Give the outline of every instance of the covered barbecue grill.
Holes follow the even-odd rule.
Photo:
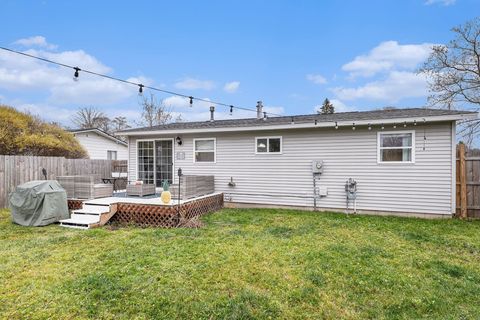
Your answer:
[[[44,226],[56,222],[60,220],[69,218],[69,213],[68,209],[66,192],[56,180],[44,180],[42,181],[31,181],[23,184],[16,187],[16,190],[9,195],[9,205],[11,210],[13,222],[25,226]]]

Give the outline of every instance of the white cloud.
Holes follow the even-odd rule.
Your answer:
[[[175,83],[175,87],[179,89],[192,90],[200,89],[205,90],[210,90],[215,88],[215,83],[209,80],[202,80],[188,77],[184,79]]]
[[[425,5],[427,5],[440,4],[444,6],[448,6],[452,5],[456,3],[456,0],[427,0],[426,2],[425,0]]]
[[[229,93],[233,93],[237,91],[240,85],[240,82],[238,81],[233,81],[231,82],[227,82],[224,86],[223,90]]]
[[[424,75],[406,71],[393,71],[383,80],[373,81],[354,88],[339,87],[333,88],[333,91],[339,99],[346,100],[350,100],[363,99],[396,103],[402,99],[424,97],[427,95],[427,83]]]
[[[327,83],[327,82],[326,78],[319,74],[308,74],[307,76],[306,74],[306,79],[314,83],[315,84],[323,84]]]
[[[86,104],[105,105],[119,102],[126,98],[135,96],[138,91],[134,86],[80,72],[79,82],[73,81],[73,70],[49,64],[33,59],[2,51],[0,55],[0,87],[11,91],[48,94],[47,104]],[[31,49],[24,52],[70,65],[78,66],[83,69],[94,71],[100,73],[109,74],[113,70],[82,50],[73,51],[55,52]],[[133,77],[128,80],[149,85],[151,80],[141,77]]]
[[[358,56],[352,61],[342,66],[342,70],[349,72],[351,77],[361,76],[368,77],[375,75],[381,72],[387,72],[391,70],[402,69],[413,69],[427,58],[431,50],[433,44],[429,43],[417,44],[401,45],[396,41],[387,41],[381,43],[367,54]]]
[[[32,37],[20,39],[14,42],[14,44],[20,45],[26,47],[35,47],[33,46],[44,48],[51,50],[55,49],[59,46],[52,44],[48,43],[45,37],[41,36],[32,36]]]

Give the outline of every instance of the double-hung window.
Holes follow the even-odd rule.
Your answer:
[[[256,154],[278,154],[282,153],[282,138],[280,137],[256,137],[255,140],[255,150]]]
[[[414,144],[414,140],[415,140],[413,131],[399,131],[395,132],[378,132],[378,163],[415,163]]]
[[[194,162],[208,162],[212,163],[216,162],[216,138],[202,138],[200,139],[194,139]]]

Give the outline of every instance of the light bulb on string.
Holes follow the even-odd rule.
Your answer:
[[[335,129],[338,129],[338,124],[339,123],[335,122]]]
[[[355,123],[353,123],[352,128],[353,132],[356,128],[355,127]]]
[[[229,113],[231,117],[233,114],[233,107],[231,104],[230,108],[230,112]]]
[[[139,86],[138,94],[139,96],[143,96],[143,89],[144,85],[142,84],[137,85]]]
[[[267,119],[267,112],[263,112],[263,120],[266,121]]]
[[[372,128],[370,123],[368,123],[368,130],[371,130]]]
[[[191,95],[189,98],[189,106],[192,107],[193,107],[193,98]]]
[[[81,69],[77,67],[72,68],[75,70],[73,79],[74,81],[78,81],[79,79],[79,71],[81,71]]]

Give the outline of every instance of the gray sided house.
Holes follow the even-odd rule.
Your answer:
[[[455,211],[456,183],[455,179],[456,135],[456,121],[477,118],[477,113],[472,112],[429,109],[418,108],[360,112],[337,113],[326,115],[304,115],[264,118],[260,109],[257,118],[222,120],[213,120],[201,122],[174,123],[155,127],[133,129],[120,132],[128,138],[129,181],[140,180],[160,186],[164,178],[177,183],[176,171],[180,167],[186,175],[215,175],[215,190],[224,193],[227,206],[263,206],[270,207],[287,206],[313,209],[315,198],[318,209],[342,211],[346,208],[345,183],[350,177],[357,182],[356,208],[360,212],[365,212],[425,216],[451,216]],[[323,172],[319,174],[316,184],[321,197],[315,197],[313,184],[312,161],[323,161]]]

